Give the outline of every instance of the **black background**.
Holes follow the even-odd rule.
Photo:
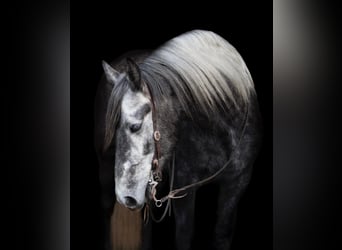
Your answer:
[[[99,223],[100,203],[97,164],[93,143],[93,105],[96,88],[102,74],[101,60],[111,61],[127,51],[138,49],[153,49],[170,39],[184,32],[194,29],[202,29],[214,31],[223,37],[236,47],[244,59],[252,75],[258,96],[264,125],[264,140],[262,150],[256,163],[251,183],[239,206],[237,229],[233,244],[235,249],[245,249],[256,248],[269,249],[273,247],[272,240],[272,105],[272,1],[251,4],[246,8],[243,3],[239,5],[228,3],[224,5],[197,4],[196,7],[186,9],[183,5],[172,5],[161,2],[157,5],[114,4],[108,5],[97,2],[89,4],[85,3],[81,6],[72,4],[71,13],[71,163],[71,249],[98,249],[101,242]]]
[[[52,1],[40,2],[12,1],[8,12],[11,31],[5,48],[9,48],[9,81],[2,85],[1,98],[4,103],[5,115],[11,122],[5,129],[4,147],[9,155],[9,177],[5,192],[11,194],[8,204],[11,216],[5,216],[9,223],[7,232],[9,249],[69,249],[69,243],[72,249],[100,249],[102,233],[99,220],[101,211],[98,167],[93,144],[93,117],[94,101],[97,85],[102,75],[101,60],[111,61],[123,53],[133,49],[153,49],[170,39],[184,32],[194,29],[204,29],[213,31],[225,38],[240,52],[252,74],[259,100],[264,126],[264,138],[263,147],[255,166],[252,180],[246,193],[240,202],[236,233],[233,244],[235,249],[245,249],[256,248],[269,249],[273,248],[272,166],[272,1],[231,3],[204,2],[192,4],[159,2],[153,5],[114,2],[110,5],[97,1],[90,3],[86,1],[78,2]],[[69,80],[58,78],[65,73],[67,79],[70,69],[70,110],[68,94]]]
[[[230,1],[218,4],[213,1],[202,3],[172,3],[160,2],[154,5],[114,2],[110,6],[98,1],[92,3],[72,1],[70,9],[70,1],[45,0],[41,1],[9,1],[10,7],[3,16],[4,32],[9,27],[9,35],[2,36],[6,78],[1,82],[2,126],[1,142],[6,155],[1,161],[2,171],[9,174],[6,181],[1,174],[3,201],[10,195],[7,204],[10,212],[3,213],[1,226],[8,241],[1,244],[3,249],[68,249],[71,242],[71,249],[99,249],[101,232],[98,219],[100,212],[98,173],[93,144],[93,102],[96,86],[102,72],[100,60],[104,59],[109,61],[127,50],[143,48],[153,48],[182,32],[197,28],[212,30],[221,35],[234,45],[243,56],[252,74],[258,94],[265,128],[264,145],[256,166],[250,187],[241,202],[236,236],[234,242],[235,249],[266,248],[282,249],[341,249],[341,168],[340,145],[341,139],[340,106],[340,54],[341,50],[340,7],[332,2],[322,1],[286,1],[274,1],[274,9],[271,1],[241,1],[237,4]],[[303,47],[291,54],[291,70],[285,67],[289,49],[299,44]],[[272,55],[272,46],[283,48],[285,53]],[[272,72],[272,59],[286,62],[275,67]],[[318,67],[314,69],[306,66],[314,61]],[[272,157],[273,161],[273,205],[272,200]],[[71,84],[71,104],[69,105],[69,88]],[[272,40],[278,35],[282,35],[280,41]],[[71,73],[70,68],[70,41],[71,45]],[[272,129],[274,134],[272,155]],[[305,58],[305,52],[309,52],[310,57]],[[272,80],[274,85],[272,104]],[[272,128],[272,106],[274,115]],[[311,77],[303,79],[306,74]]]

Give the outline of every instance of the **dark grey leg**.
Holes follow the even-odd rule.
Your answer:
[[[103,212],[102,218],[103,220],[103,232],[104,250],[112,250],[111,237],[111,218],[116,198],[114,190],[115,186],[114,181],[114,170],[110,161],[105,161],[101,159],[100,162],[99,174],[101,189],[101,196]]]
[[[152,250],[152,220],[150,217],[149,220],[147,224],[145,225],[143,225],[142,232],[142,250]]]
[[[234,229],[236,220],[236,207],[234,197],[232,200],[224,201],[219,201],[217,215],[218,219],[216,224],[212,249],[222,249],[229,250],[232,242]]]
[[[221,185],[219,192],[219,196],[217,210],[217,222],[215,228],[213,243],[212,249],[222,249],[229,250],[233,239],[234,230],[236,222],[237,209],[237,205],[247,185],[246,183],[242,183],[240,179],[240,182],[235,182],[230,185]]]
[[[104,245],[103,244],[104,250],[112,250],[111,237],[111,217],[113,209],[113,207],[111,208],[103,209],[103,213],[102,217],[103,223],[102,221],[103,229],[103,235],[102,237]]]
[[[193,236],[194,221],[195,211],[195,191],[189,192],[187,196],[183,198],[179,199],[173,200],[173,211],[175,218],[175,230],[176,228],[175,237],[175,244],[177,250],[187,250],[191,249],[191,245]]]

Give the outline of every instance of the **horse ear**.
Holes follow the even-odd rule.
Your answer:
[[[117,71],[113,68],[107,63],[104,61],[102,61],[102,65],[104,70],[107,81],[111,83],[115,86],[115,85],[118,81],[120,78],[121,73]]]
[[[129,81],[132,83],[131,86],[133,90],[142,90],[141,79],[141,75],[139,67],[134,61],[133,59],[129,58],[126,59],[128,67],[127,73]]]

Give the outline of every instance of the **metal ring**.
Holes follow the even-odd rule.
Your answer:
[[[155,141],[159,141],[161,136],[159,131],[157,129],[154,133],[154,137]]]
[[[155,206],[159,208],[160,207],[162,206],[162,201],[160,200],[156,200],[155,202]]]

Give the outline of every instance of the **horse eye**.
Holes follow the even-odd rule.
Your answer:
[[[142,123],[138,124],[134,124],[130,125],[130,127],[129,128],[132,133],[134,133],[140,130],[142,125]]]

